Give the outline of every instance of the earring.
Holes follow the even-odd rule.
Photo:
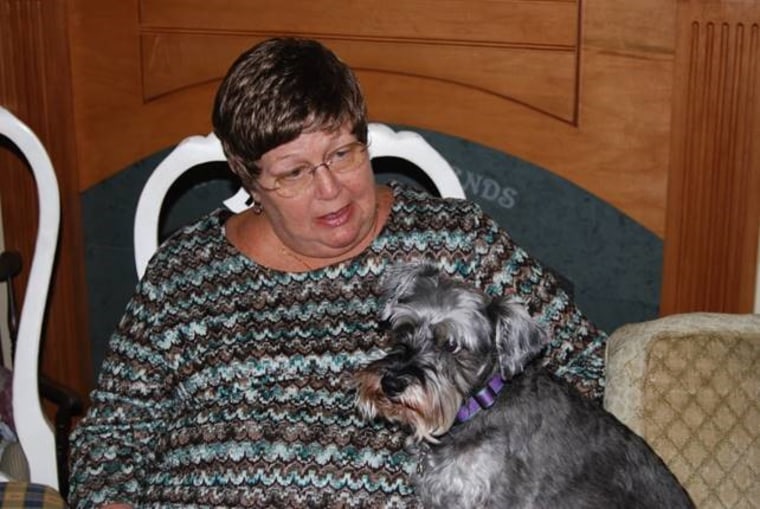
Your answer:
[[[254,213],[258,215],[262,213],[263,211],[263,206],[258,202],[252,199],[250,207],[253,212]]]

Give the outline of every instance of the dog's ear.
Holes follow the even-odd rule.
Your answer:
[[[494,325],[496,349],[499,357],[499,361],[502,378],[506,380],[522,372],[527,364],[540,353],[550,340],[545,330],[532,318],[523,305],[502,297],[493,299],[489,305],[487,311]]]
[[[382,297],[383,302],[380,317],[383,320],[387,320],[392,313],[393,307],[397,305],[399,301],[403,301],[404,298],[413,294],[416,285],[420,278],[430,278],[437,277],[440,273],[439,269],[433,264],[429,262],[419,262],[417,263],[402,263],[396,264],[388,268],[381,280],[379,287],[382,293]]]

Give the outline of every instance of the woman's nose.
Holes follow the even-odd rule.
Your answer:
[[[337,194],[340,187],[340,183],[329,167],[324,163],[315,169],[313,177],[315,186],[318,196],[323,197],[331,197]]]

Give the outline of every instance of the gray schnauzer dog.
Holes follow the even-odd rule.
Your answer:
[[[599,406],[531,361],[539,355],[550,339],[521,305],[503,298],[491,298],[458,280],[444,276],[431,264],[394,266],[381,285],[385,300],[380,317],[388,322],[393,345],[388,353],[356,373],[358,408],[367,419],[380,417],[409,426],[413,433],[408,442],[422,456],[414,483],[424,506],[431,508],[687,508],[694,507],[687,493],[653,450],[639,437]]]

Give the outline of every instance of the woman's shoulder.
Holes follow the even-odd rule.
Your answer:
[[[432,226],[439,225],[442,229],[453,228],[468,230],[485,228],[489,230],[497,227],[496,222],[486,214],[478,204],[468,199],[435,196],[428,191],[399,182],[393,181],[388,184],[393,191],[394,199],[392,211],[396,219],[406,223],[413,221],[419,226]]]
[[[484,213],[478,204],[467,199],[437,196],[426,189],[397,181],[391,181],[387,184],[392,189],[394,197],[394,204],[405,210],[435,209],[433,210],[465,212],[476,214]]]
[[[210,257],[221,249],[224,249],[227,244],[223,229],[224,222],[232,214],[224,208],[219,208],[174,231],[164,240],[160,244],[150,261],[146,270],[146,274],[157,270],[164,273],[174,267],[186,267],[194,265],[207,263]]]

